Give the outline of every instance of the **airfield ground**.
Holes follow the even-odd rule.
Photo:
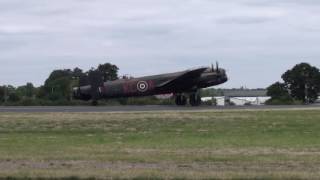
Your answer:
[[[21,178],[30,177],[57,178],[61,177],[86,178],[116,178],[169,179],[173,178],[190,179],[205,179],[216,178],[221,179],[244,178],[289,179],[293,178],[310,179],[320,178],[320,110],[315,109],[303,110],[219,110],[196,112],[140,112],[118,113],[0,113],[0,179],[7,177]]]

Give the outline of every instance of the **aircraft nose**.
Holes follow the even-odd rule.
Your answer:
[[[228,77],[225,75],[223,79],[224,82],[227,82],[228,81]]]
[[[228,77],[225,71],[223,70],[222,76],[221,80],[224,82],[227,82],[228,81]]]

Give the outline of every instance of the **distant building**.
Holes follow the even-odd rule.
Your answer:
[[[267,97],[267,90],[265,89],[224,89],[223,92],[224,96],[229,97]]]
[[[230,103],[238,106],[251,105],[263,105],[270,99],[272,98],[270,97],[230,97]]]
[[[263,89],[232,89],[230,90],[224,90],[224,94],[226,98],[227,101],[231,103],[230,104],[239,106],[248,105],[264,105],[268,99],[272,98],[267,96],[267,90]]]
[[[224,90],[220,90],[218,96],[211,98],[213,97],[206,97],[202,98],[202,101],[208,101],[213,99],[214,98],[216,100],[217,106],[224,106],[227,104],[239,106],[248,105],[263,105],[271,98],[267,96],[267,90],[263,89],[252,89],[254,90],[248,89],[222,89]]]
[[[317,101],[316,99],[316,103],[319,103],[320,105],[320,96],[319,94]]]
[[[216,101],[216,105],[219,106],[225,106],[225,97],[224,96],[220,96],[218,97],[214,97]]]
[[[225,97],[223,96],[217,96],[215,97],[202,97],[201,100],[202,102],[206,102],[211,101],[214,99],[215,99],[216,105],[217,106],[225,106]]]

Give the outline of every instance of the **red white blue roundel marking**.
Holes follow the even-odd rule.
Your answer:
[[[140,81],[137,83],[137,87],[138,91],[142,92],[146,92],[148,90],[149,86],[147,82],[145,81]]]

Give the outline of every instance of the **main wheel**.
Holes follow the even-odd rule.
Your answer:
[[[176,105],[181,106],[185,106],[187,103],[187,98],[185,96],[181,95],[177,95],[175,101]]]
[[[193,106],[197,106],[201,105],[201,99],[200,95],[192,94],[191,93],[189,100],[190,105]]]

